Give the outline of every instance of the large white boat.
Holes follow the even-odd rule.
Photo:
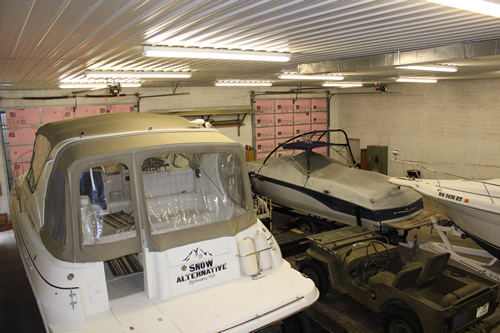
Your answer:
[[[305,133],[290,139],[277,147],[265,158],[248,163],[252,186],[255,192],[271,198],[274,203],[300,211],[311,215],[345,224],[363,226],[374,231],[383,231],[388,223],[404,221],[422,212],[423,204],[421,196],[410,190],[398,190],[387,182],[388,176],[378,173],[357,168],[349,143],[347,135],[344,130],[324,130]],[[313,152],[313,149],[332,148],[345,158],[345,163],[332,157]],[[281,149],[291,150],[293,154],[284,154],[279,157],[274,157],[275,152],[283,151]],[[326,141],[329,134],[340,135],[335,143]]]
[[[420,168],[429,170],[436,179],[422,179],[418,177],[392,178],[388,181],[396,185],[411,188],[423,196],[431,200],[464,232],[479,245],[496,258],[500,258],[500,179],[479,180],[470,178],[452,179],[437,179],[440,177],[451,176],[426,167],[423,165],[412,162],[414,168],[416,164]]]
[[[18,247],[47,331],[52,332],[74,331],[91,332],[250,332],[288,317],[313,304],[319,295],[314,283],[292,268],[283,258],[274,237],[254,215],[250,187],[246,173],[243,147],[215,130],[204,128],[178,117],[148,114],[129,113],[93,116],[47,124],[38,129],[30,169],[16,180],[11,192],[10,208]]]

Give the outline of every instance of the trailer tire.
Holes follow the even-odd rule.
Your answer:
[[[294,315],[283,320],[281,327],[283,333],[313,333],[312,325],[311,321],[309,317],[302,313],[298,313]]]
[[[384,332],[389,333],[403,332],[408,333],[423,333],[423,329],[420,320],[417,315],[413,312],[402,308],[395,308],[390,311],[386,312],[384,319]]]
[[[314,260],[310,260],[305,263],[301,265],[299,271],[313,281],[320,294],[320,297],[326,295],[330,288],[330,280],[327,272],[321,263]]]
[[[303,218],[300,218],[296,223],[299,230],[303,232],[310,232],[311,234],[315,234],[316,232],[316,227],[314,223]]]

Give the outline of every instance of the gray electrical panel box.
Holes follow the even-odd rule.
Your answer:
[[[388,173],[388,146],[370,145],[372,146],[367,146],[367,170],[381,173],[387,175]]]

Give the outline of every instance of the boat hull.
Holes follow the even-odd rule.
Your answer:
[[[480,246],[497,258],[500,258],[500,245],[498,241],[498,235],[500,235],[500,214],[484,210],[444,201],[434,197],[426,196],[428,198],[434,201],[443,212],[472,239]]]
[[[254,190],[260,194],[272,198],[274,203],[318,217],[349,225],[359,225],[375,231],[381,230],[386,222],[395,222],[408,219],[417,214],[423,209],[423,203],[421,199],[418,199],[408,205],[398,206],[388,209],[371,209],[357,205],[347,200],[337,197],[330,193],[326,194],[309,188],[267,177],[260,175],[251,177]]]
[[[68,326],[81,332],[113,332],[133,329],[140,332],[250,332],[275,323],[312,305],[320,295],[313,282],[294,269],[285,261],[275,264],[272,274],[262,274],[260,279],[254,279],[250,276],[238,279],[193,293],[189,293],[170,300],[161,300],[148,297],[147,291],[141,291],[108,301],[106,295],[108,290],[105,283],[97,288],[92,287],[99,280],[104,281],[104,262],[82,264],[61,262],[51,256],[44,250],[40,240],[30,229],[22,215],[16,217],[16,237],[21,257],[47,332],[66,332]],[[261,223],[243,232],[242,237],[264,227]],[[70,282],[66,277],[71,275],[87,277],[80,281]],[[198,320],[191,320],[194,313]],[[101,302],[96,302],[96,297],[100,298]]]
[[[492,188],[487,192],[484,184],[480,182],[457,180],[444,180],[440,181],[423,179],[418,180],[414,180],[395,178],[391,178],[390,182],[394,184],[413,188],[423,196],[431,200],[464,232],[479,245],[495,257],[500,258],[500,241],[498,237],[500,230],[500,199]],[[495,183],[494,179],[489,183]]]

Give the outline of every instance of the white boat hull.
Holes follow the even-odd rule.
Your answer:
[[[255,191],[265,196],[272,198],[273,202],[280,205],[291,208],[297,211],[317,217],[348,225],[356,225],[361,223],[361,226],[373,231],[379,231],[384,228],[384,224],[406,220],[419,213],[422,208],[417,201],[414,206],[408,207],[404,207],[392,211],[389,218],[377,218],[375,213],[369,218],[362,216],[360,210],[356,211],[356,205],[347,201],[320,193],[312,195],[310,191],[307,192],[303,189],[295,189],[291,186],[282,185],[253,178],[252,182]],[[331,209],[333,205],[339,209]],[[323,203],[327,201],[330,205]]]
[[[105,281],[104,262],[77,264],[68,264],[51,257],[44,249],[34,233],[24,225],[16,225],[16,235],[21,256],[43,320],[48,332],[68,332],[68,325],[81,332],[114,332],[132,329],[136,332],[167,332],[171,333],[192,332],[250,332],[279,321],[313,304],[320,295],[312,280],[306,279],[287,262],[273,262],[276,268],[256,279],[250,276],[241,278],[193,293],[189,293],[169,300],[162,300],[148,297],[146,290],[108,301],[108,291]],[[71,273],[82,280],[72,284],[68,277]],[[262,229],[264,225],[260,224],[243,233],[253,234],[256,229]]]

